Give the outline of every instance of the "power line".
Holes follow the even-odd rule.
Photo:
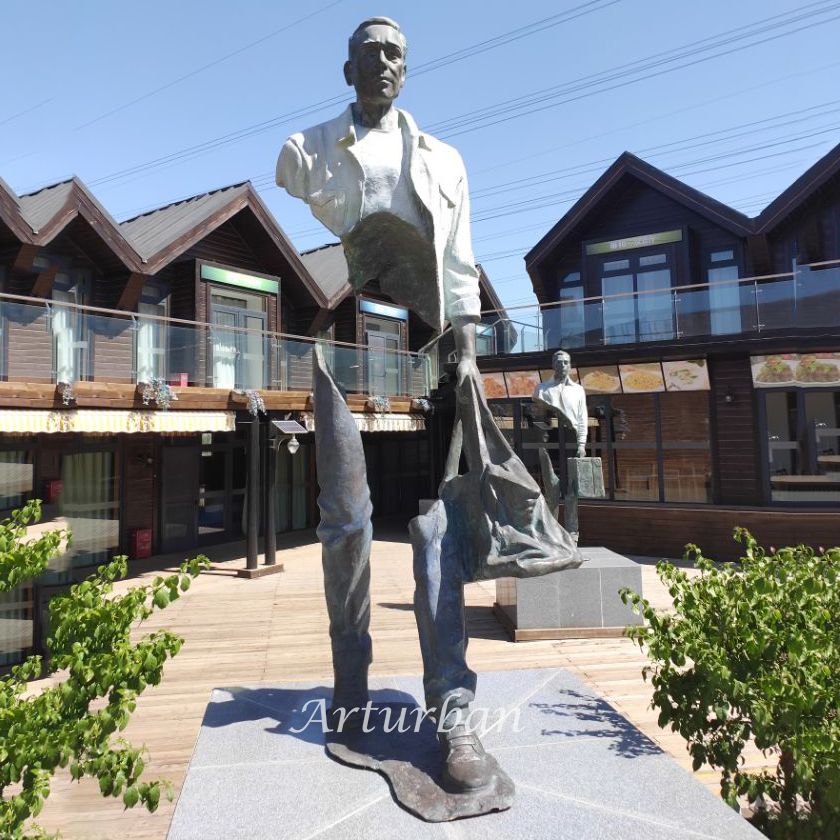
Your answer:
[[[686,46],[696,48],[679,55],[663,58],[654,55],[647,66],[632,68],[635,62],[558,86],[541,90],[462,115],[434,125],[429,130],[445,139],[493,126],[598,94],[607,92],[724,56],[739,50],[744,50],[836,20],[840,15],[817,21],[743,45],[735,46],[712,55],[706,55],[675,67],[668,67],[634,78],[626,78],[628,74],[679,61],[699,52],[704,52],[775,29],[840,8],[840,2],[829,7],[804,13],[794,18],[774,23],[768,26],[711,44],[704,44],[709,38]],[[596,86],[615,79],[620,81],[602,88]],[[566,95],[579,90],[585,91],[575,96]],[[760,22],[764,23],[780,16],[775,16]]]
[[[4,125],[41,107],[54,100],[52,96],[38,103],[12,115],[0,121],[0,126]]]
[[[280,34],[330,9],[344,1],[342,0],[335,0],[327,5],[225,55],[220,57],[135,98],[75,127],[75,131],[81,130],[133,106],[177,85],[178,84],[251,49]]]
[[[312,105],[304,106],[266,120],[226,134],[115,172],[89,182],[92,187],[124,179],[128,176],[158,168],[168,163],[187,159],[265,132],[299,117],[315,114],[334,105],[351,101],[350,95],[344,91],[340,95],[327,98]],[[613,5],[621,0],[593,0],[567,11],[536,22],[526,27],[521,27],[492,39],[453,52],[438,59],[418,65],[412,72],[412,77],[416,77],[472,56],[504,45],[510,42],[544,30]]]

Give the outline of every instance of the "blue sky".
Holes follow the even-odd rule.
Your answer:
[[[363,17],[383,13],[398,20],[409,38],[409,78],[399,101],[425,129],[458,147],[466,163],[472,196],[474,249],[507,305],[533,301],[522,257],[622,150],[631,151],[751,216],[840,140],[840,3],[833,0],[706,0],[701,4],[660,0],[528,0],[515,4],[474,0],[370,3],[353,0],[314,0],[306,6],[278,0],[147,0],[143,4],[95,0],[4,4],[3,29],[8,33],[0,61],[7,82],[0,120],[0,176],[20,193],[78,174],[119,220],[180,198],[250,178],[298,248],[312,248],[332,240],[302,205],[272,185],[277,152],[288,134],[335,115],[352,96],[342,77],[347,37]]]

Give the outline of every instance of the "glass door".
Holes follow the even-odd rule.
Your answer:
[[[213,387],[233,389],[259,389],[266,387],[268,354],[266,350],[268,339],[265,334],[267,323],[264,297],[223,290],[214,290],[211,296],[212,318],[211,342],[212,374]]]
[[[603,297],[603,324],[605,344],[631,343],[669,340],[675,337],[672,289],[672,253],[669,248],[653,252],[629,254],[621,259],[600,259],[601,290]]]
[[[365,342],[368,347],[367,381],[369,394],[395,396],[402,393],[400,361],[400,322],[381,318],[376,318],[365,315],[364,325],[365,333]]]

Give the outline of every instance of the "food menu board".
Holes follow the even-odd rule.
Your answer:
[[[550,380],[554,377],[554,373],[553,369],[541,369],[539,373],[541,381],[545,382]],[[577,368],[571,368],[569,376],[572,381],[579,384],[579,376]]]
[[[622,392],[621,379],[619,375],[618,366],[586,367],[579,368],[580,383],[584,388],[586,392],[591,394],[598,393],[609,394]]]
[[[767,356],[756,356],[751,358],[752,376],[755,387],[777,387],[787,385],[797,385],[803,387],[818,387],[827,385],[840,384],[840,353],[832,352],[821,352],[808,354],[778,354]]]
[[[500,399],[508,397],[507,389],[503,373],[497,372],[495,373],[483,373],[482,377],[485,393],[487,399]]]
[[[619,372],[624,393],[645,393],[665,391],[665,384],[661,367],[659,363],[644,363],[629,365],[619,365]]]
[[[820,386],[840,383],[840,353],[828,352],[823,353],[801,354],[795,370],[797,384],[805,386]]]
[[[751,362],[753,382],[756,387],[773,387],[786,384],[790,385],[795,384],[796,370],[799,359],[798,354],[778,354],[771,356],[757,356],[751,358]]]
[[[540,383],[540,377],[538,371],[537,370],[527,371],[505,372],[504,376],[507,384],[507,389],[509,397],[531,397],[535,389]]]
[[[710,390],[707,362],[704,358],[699,360],[673,361],[666,361],[662,363],[666,391],[687,391]]]

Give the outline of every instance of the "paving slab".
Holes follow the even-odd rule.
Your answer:
[[[580,680],[561,668],[480,673],[475,709],[487,708],[487,726],[507,716],[481,739],[517,785],[516,799],[511,810],[448,823],[424,823],[397,805],[386,780],[377,773],[341,765],[326,756],[320,710],[328,707],[332,688],[319,682],[266,686],[220,688],[213,690],[167,840],[306,840],[438,838],[449,840],[485,840],[488,836],[527,840],[692,840],[760,840],[761,835]],[[422,693],[420,677],[372,678],[371,699],[377,704],[415,704]],[[411,730],[404,737],[419,737]]]

